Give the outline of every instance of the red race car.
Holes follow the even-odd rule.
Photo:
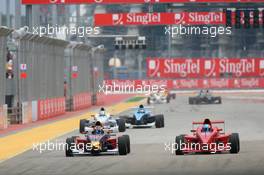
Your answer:
[[[237,133],[227,133],[222,129],[215,125],[219,124],[223,124],[224,126],[225,122],[223,121],[211,121],[208,119],[206,119],[202,122],[193,122],[193,128],[193,129],[190,131],[194,134],[190,135],[182,135],[176,136],[175,143],[175,154],[178,155],[182,155],[190,153],[219,153],[224,152],[237,153],[240,151],[240,147],[239,134]],[[194,129],[195,125],[199,126]]]

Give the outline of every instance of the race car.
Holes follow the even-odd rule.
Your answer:
[[[97,121],[94,127],[88,131],[86,135],[82,136],[77,136],[71,137],[66,139],[65,152],[66,157],[71,157],[75,155],[92,155],[109,154],[113,154],[126,155],[130,153],[130,139],[128,135],[117,136],[116,134],[111,133],[111,130],[103,129],[102,124],[98,121]]]
[[[124,119],[126,124],[126,127],[129,128],[151,127],[155,126],[157,128],[163,128],[164,126],[164,117],[162,114],[156,115],[152,115],[151,111],[147,109],[151,107],[145,107],[142,105],[140,105],[137,109],[133,108],[133,110],[135,110],[132,115],[133,116],[121,116],[120,118]]]
[[[176,94],[172,93],[168,92],[170,91],[163,91],[165,92],[158,91],[160,92],[152,93],[151,93],[149,97],[147,99],[147,104],[158,104],[169,103],[171,99],[175,99],[176,98]]]
[[[210,90],[201,90],[197,96],[193,97],[189,97],[189,104],[216,104],[221,104],[222,102],[222,100],[220,96],[212,96],[212,94],[208,91]]]
[[[169,95],[171,99],[175,100],[176,98],[176,93],[175,93],[168,91],[168,95]]]
[[[215,126],[218,124],[223,124],[226,122],[222,121],[210,121],[210,119],[206,119],[202,122],[193,122],[193,128],[191,131],[194,134],[190,135],[182,135],[176,136],[175,143],[175,154],[178,155],[182,155],[192,153],[220,153],[224,152],[237,153],[240,151],[240,145],[239,134],[237,133],[225,133],[225,132],[222,128]],[[195,126],[199,125],[196,128],[195,130],[194,127]]]
[[[93,117],[89,120],[90,119],[81,119],[79,125],[79,129],[80,133],[85,134],[87,130],[88,130],[95,125],[94,124],[98,121],[102,123],[104,129],[106,129],[110,130],[114,133],[119,132],[124,132],[126,131],[125,120],[123,119],[118,118],[114,118],[114,117],[106,113],[104,108],[101,108],[98,114],[91,116]]]

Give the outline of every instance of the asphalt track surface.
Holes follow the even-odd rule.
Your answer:
[[[130,135],[131,143],[131,154],[124,156],[82,156],[66,158],[63,150],[59,151],[46,151],[40,154],[39,152],[31,150],[6,161],[0,163],[0,175],[63,175],[67,174],[74,175],[82,174],[89,175],[102,175],[145,174],[149,175],[162,174],[200,174],[204,175],[215,174],[248,174],[252,175],[264,173],[264,153],[263,149],[264,141],[264,134],[263,130],[264,118],[263,114],[264,110],[263,103],[259,102],[228,99],[223,98],[223,104],[219,105],[187,105],[187,96],[181,95],[174,101],[169,104],[155,105],[155,112],[165,114],[165,128],[161,129],[152,128],[150,129],[131,129],[126,132]],[[241,149],[239,154],[227,154],[191,155],[177,156],[169,150],[165,151],[165,143],[173,142],[176,135],[190,133],[192,120],[200,120],[207,116],[213,119],[220,119],[226,121],[226,132],[238,132],[240,135]],[[77,130],[64,136],[56,139],[56,142],[63,141],[69,136],[78,135]]]

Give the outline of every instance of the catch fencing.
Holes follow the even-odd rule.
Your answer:
[[[16,38],[17,44],[16,58],[17,56],[16,64],[17,69],[16,75],[17,83],[16,85],[17,89],[15,96],[18,103],[22,108],[21,119],[22,123],[32,122],[30,121],[48,118],[65,113],[65,106],[64,93],[64,65],[65,67],[64,58],[64,50],[68,43],[67,41],[46,37],[41,37],[30,33],[26,33]]]
[[[12,32],[12,30],[2,27],[0,27],[0,129],[6,128],[7,126],[7,105],[5,105],[5,100],[6,82],[6,67],[7,59],[6,61],[7,47],[7,39],[8,35]]]
[[[33,121],[41,120],[65,114],[66,110],[78,110],[90,107],[92,105],[102,105],[104,102],[104,95],[97,93],[99,85],[103,83],[104,75],[103,67],[104,53],[104,49],[97,48],[81,43],[68,42],[63,40],[42,36],[36,35],[20,30],[13,31],[5,28],[0,28],[0,85],[0,128],[6,127],[8,123],[4,118],[9,120],[9,124],[29,123]],[[6,76],[5,67],[7,56],[7,45],[12,46],[14,76],[7,81]],[[9,95],[13,96],[11,107],[7,107],[5,97]],[[11,38],[10,42],[7,41],[7,37]]]
[[[91,53],[92,47],[85,44],[77,43],[71,42],[73,43],[70,43],[65,51],[66,55],[65,59],[66,65],[66,74],[65,87],[65,91],[67,106],[67,110],[71,111],[72,110],[78,110],[86,108],[91,106],[92,104],[91,100],[92,84],[92,80],[91,67],[92,57]]]

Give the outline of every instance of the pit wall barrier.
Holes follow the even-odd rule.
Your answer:
[[[54,117],[65,114],[66,110],[65,105],[65,98],[63,97],[59,97],[61,98],[54,98],[44,99],[38,100],[37,109],[37,120],[42,120]],[[36,118],[35,116],[34,118]]]
[[[111,100],[111,96],[106,96],[106,95],[101,93],[97,93],[97,103],[96,104],[97,106],[102,105],[100,106],[105,105],[105,102],[106,98],[110,98]]]
[[[92,106],[92,93],[80,93],[73,96],[73,110],[76,111],[84,109],[86,109]],[[105,100],[107,97],[106,95],[101,93],[97,93],[96,95],[97,101],[96,100],[96,105],[98,106],[102,105],[101,106],[105,105]],[[111,98],[113,96],[107,96]]]
[[[33,110],[32,107],[32,102],[23,102],[22,105],[22,124],[31,123],[33,118],[32,115],[33,112],[31,111]]]
[[[185,79],[163,80],[105,80],[104,83],[108,88],[109,90],[111,89],[109,88],[116,89],[120,88],[120,86],[127,86],[127,88],[131,87],[131,86],[135,88],[145,86],[151,86],[155,85],[159,86],[163,85],[165,87],[170,90],[183,90],[204,89],[257,89],[264,88],[264,78],[259,77],[255,77],[253,78],[218,78],[196,79]]]
[[[25,117],[23,117],[23,123],[29,123],[33,121],[42,120],[55,117],[66,113],[66,110],[65,105],[66,105],[64,96],[60,98],[57,98],[43,99],[36,101],[38,102],[27,103],[23,103],[24,108],[23,113]],[[76,111],[90,108],[92,105],[92,94],[90,93],[80,93],[73,96],[73,110]],[[104,94],[98,93],[97,96],[97,101],[96,105],[105,105],[105,101],[106,95]],[[108,96],[109,99],[113,98],[113,96]]]
[[[92,105],[91,99],[92,97],[91,93],[80,93],[73,96],[73,110],[75,111],[85,109],[91,107]]]
[[[22,104],[22,124],[25,124],[34,122],[42,120],[48,119],[66,114],[65,101],[65,97],[60,97],[62,98],[53,98],[37,100],[38,101],[24,102]],[[99,106],[111,105],[117,103],[134,96],[133,94],[121,94],[117,95],[115,94],[111,94],[107,95],[102,93],[98,93],[97,96],[97,100],[98,100],[96,105]],[[81,110],[84,109],[88,109],[92,107],[91,102],[91,97],[92,97],[91,93],[80,93],[74,97],[74,103],[75,111]],[[0,106],[0,130],[3,130],[8,128],[9,124],[8,125],[7,108],[8,110],[7,105],[2,105],[4,106]]]

